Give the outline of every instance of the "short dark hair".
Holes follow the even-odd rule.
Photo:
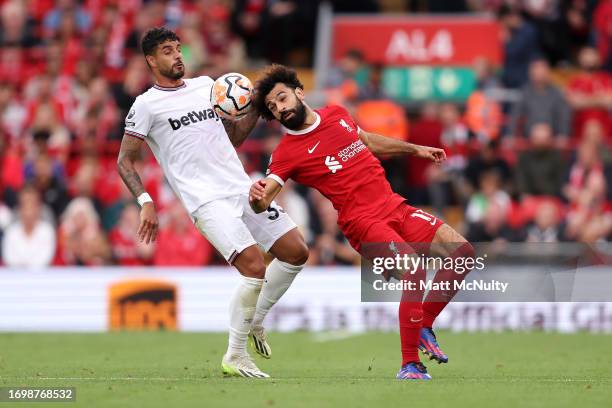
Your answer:
[[[265,98],[278,83],[284,84],[290,88],[294,89],[298,88],[303,89],[304,87],[298,78],[296,71],[283,65],[273,64],[265,70],[262,76],[257,82],[255,86],[255,95],[254,106],[258,113],[266,120],[273,120],[274,116],[267,107],[265,102]]]
[[[142,38],[141,43],[141,47],[142,51],[145,56],[152,55],[155,51],[157,46],[167,41],[180,41],[180,39],[176,33],[164,27],[156,27],[148,30],[146,32]]]

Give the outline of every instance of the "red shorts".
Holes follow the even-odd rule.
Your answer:
[[[363,245],[382,243],[388,244],[393,242],[400,243],[416,244],[411,246],[418,252],[424,252],[425,250],[433,240],[437,230],[444,222],[428,213],[404,203],[402,203],[388,214],[386,218],[379,221],[370,222],[366,230],[355,239],[348,237],[351,244],[357,251],[362,252]]]

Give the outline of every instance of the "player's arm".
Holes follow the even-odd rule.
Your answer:
[[[249,201],[251,206],[255,213],[260,213],[266,210],[270,205],[274,199],[282,189],[282,184],[272,178],[268,177],[268,178],[260,180],[252,184],[249,193]]]
[[[379,155],[410,155],[430,160],[436,163],[440,163],[446,159],[446,155],[443,149],[419,145],[413,144],[399,140],[373,133],[367,132],[361,129],[359,133],[359,137],[372,153]]]
[[[118,171],[123,181],[133,195],[138,201],[141,207],[141,222],[137,234],[141,242],[149,243],[155,241],[158,229],[158,220],[154,204],[151,198],[146,192],[140,177],[135,168],[135,162],[139,159],[143,140],[137,137],[124,134],[119,153],[117,163]]]
[[[259,116],[255,109],[251,109],[246,115],[239,119],[235,120],[222,119],[223,124],[231,142],[234,147],[240,146],[248,136],[256,124]]]

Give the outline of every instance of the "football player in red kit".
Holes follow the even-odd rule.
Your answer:
[[[314,110],[304,103],[303,87],[294,70],[280,65],[271,65],[256,85],[254,106],[266,120],[277,120],[287,129],[271,158],[266,178],[252,185],[249,198],[252,208],[257,212],[264,211],[289,179],[316,189],[329,199],[338,213],[338,224],[354,248],[365,256],[364,243],[386,243],[388,247],[396,248],[396,243],[432,243],[432,251],[438,251],[437,255],[458,257],[473,256],[473,248],[461,235],[437,218],[421,210],[408,205],[403,197],[393,192],[380,162],[373,154],[388,155],[406,154],[428,159],[436,163],[442,162],[447,157],[442,149],[416,145],[367,132],[359,128],[345,109],[339,106],[331,106]],[[442,297],[428,299],[431,293],[423,300],[423,293],[404,293],[399,309],[401,348],[403,361],[397,379],[431,379],[425,367],[420,361],[418,350],[441,363],[449,359],[440,349],[432,328],[435,319],[455,293],[448,290]],[[437,273],[433,281],[455,279],[454,271],[441,269]]]

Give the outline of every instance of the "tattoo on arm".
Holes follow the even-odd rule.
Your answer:
[[[252,110],[239,120],[234,120],[222,119],[223,124],[231,142],[234,147],[240,146],[246,139],[254,127],[259,116],[254,110]]]
[[[141,194],[145,192],[144,186],[135,168],[134,164],[140,157],[141,146],[143,142],[142,140],[132,136],[124,135],[122,141],[117,163],[119,173],[122,179],[132,194],[136,198]]]

